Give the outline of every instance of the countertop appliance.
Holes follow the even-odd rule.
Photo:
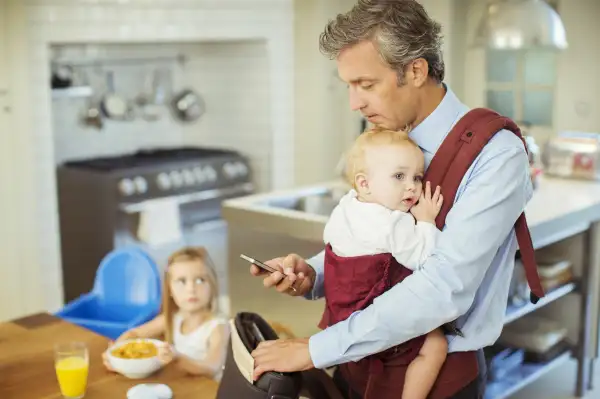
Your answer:
[[[221,204],[223,200],[253,193],[252,172],[248,160],[237,152],[211,148],[186,147],[150,149],[118,156],[68,162],[57,168],[63,279],[65,301],[69,301],[90,290],[100,261],[111,249],[134,245],[141,246],[164,268],[169,254],[185,245],[201,245],[207,248],[218,270],[221,308],[228,307],[227,294],[227,226],[221,215]]]
[[[575,132],[568,131],[559,133],[556,137],[551,138],[545,145],[543,156],[543,161],[546,174],[559,177],[592,180],[596,180],[600,179],[600,134],[595,133]]]

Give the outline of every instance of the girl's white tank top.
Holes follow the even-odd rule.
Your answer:
[[[173,339],[176,352],[183,354],[194,360],[205,360],[208,350],[209,338],[213,331],[218,325],[227,324],[228,322],[224,317],[215,317],[205,322],[193,331],[187,334],[182,334],[181,329],[183,319],[180,314],[175,314],[173,322]],[[213,377],[220,382],[222,372],[220,371]]]

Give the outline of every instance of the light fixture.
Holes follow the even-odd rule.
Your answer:
[[[565,29],[561,19],[557,12],[547,3],[543,0],[495,0],[489,2],[482,20],[479,25],[475,39],[475,45],[502,50],[520,50],[544,48],[562,50],[568,47]]]

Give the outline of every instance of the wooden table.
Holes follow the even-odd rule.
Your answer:
[[[174,399],[214,399],[219,385],[214,381],[206,378],[189,376],[174,367],[167,367],[145,380],[132,380],[120,375],[109,372],[102,365],[101,354],[107,347],[107,339],[92,332],[69,323],[48,314],[43,313],[0,324],[0,399],[62,399],[54,371],[53,348],[56,343],[75,341],[85,342],[89,347],[90,365],[86,399],[113,399],[126,398],[127,390],[137,384],[145,382],[156,382],[168,384],[174,392]]]

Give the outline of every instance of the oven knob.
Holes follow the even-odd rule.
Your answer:
[[[170,189],[171,185],[171,182],[169,176],[165,173],[160,173],[157,177],[156,182],[160,190],[166,190]]]
[[[195,178],[199,184],[201,184],[206,180],[204,172],[201,167],[196,167],[193,169],[193,173],[195,177]]]
[[[133,181],[137,191],[139,194],[143,194],[147,192],[148,186],[146,179],[140,176],[136,176]]]
[[[172,185],[176,188],[178,188],[182,186],[183,184],[183,178],[179,171],[172,171],[170,174],[170,178]]]
[[[213,167],[208,166],[204,169],[204,173],[208,181],[209,180],[211,182],[215,182],[217,178],[217,173]]]
[[[118,183],[119,190],[123,195],[128,196],[129,196],[135,193],[135,187],[134,183],[131,179],[125,178]]]
[[[195,181],[194,173],[191,170],[187,169],[182,171],[183,180],[185,184],[185,185],[190,186],[194,185]]]
[[[230,179],[236,178],[237,172],[238,174],[236,165],[228,162],[223,165],[223,171],[226,177]]]

